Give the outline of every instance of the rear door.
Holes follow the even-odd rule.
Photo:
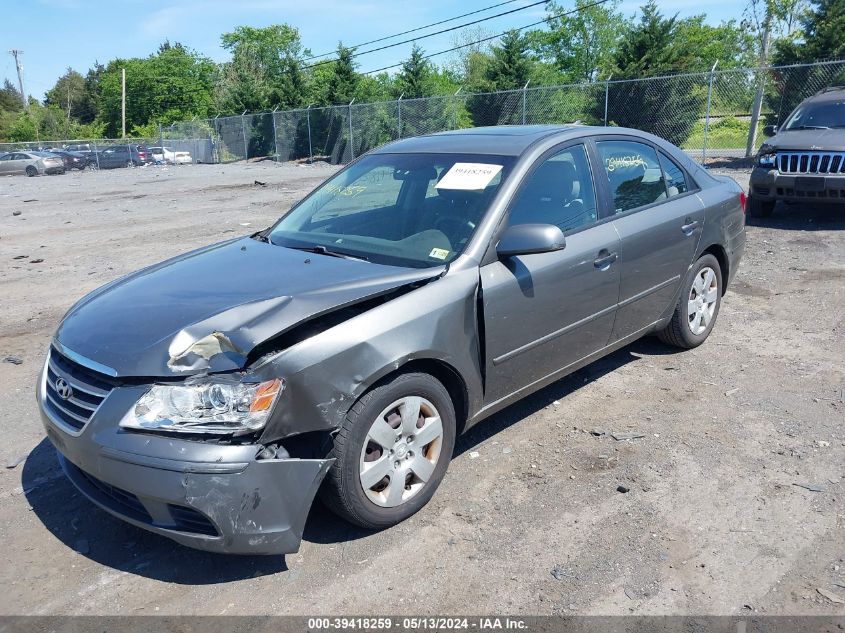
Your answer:
[[[605,346],[611,334],[619,291],[619,271],[617,263],[619,240],[611,221],[603,222],[585,145],[579,144],[553,149],[528,175],[510,204],[508,221],[510,225],[540,223],[555,224],[564,231],[567,246],[559,251],[511,257],[485,265],[480,270],[484,317],[486,380],[485,402],[491,404],[567,367]]]
[[[613,223],[620,237],[620,282],[619,305],[611,341],[617,341],[651,326],[676,304],[681,283],[695,255],[705,219],[704,205],[695,194],[697,188],[688,174],[657,147],[638,138],[616,136],[602,138],[596,141],[597,154],[601,163],[602,182],[613,205]]]

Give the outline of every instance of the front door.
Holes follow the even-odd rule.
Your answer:
[[[610,222],[600,223],[600,212],[585,146],[578,144],[558,151],[542,162],[526,178],[509,207],[509,225],[541,223],[558,225],[566,236],[566,247],[559,251],[512,257],[483,266],[480,272],[483,297],[486,380],[485,404],[492,404],[571,365],[607,345],[612,330],[619,289],[619,272],[617,262],[619,243],[616,230]]]
[[[618,310],[612,340],[617,341],[651,326],[676,304],[681,283],[695,254],[705,218],[704,205],[692,191],[691,180],[679,166],[661,151],[649,144],[619,137],[596,142],[605,184],[609,187],[614,209],[613,223],[621,241],[619,268],[621,276]]]

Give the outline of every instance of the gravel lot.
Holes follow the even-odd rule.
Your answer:
[[[324,166],[258,164],[128,169],[50,177],[0,179],[0,357],[19,356],[23,363],[0,362],[0,466],[0,483],[0,532],[5,560],[0,567],[0,614],[458,614],[462,613],[565,614],[843,614],[845,608],[819,591],[845,598],[845,217],[840,210],[786,208],[748,228],[748,251],[709,342],[692,352],[676,353],[652,339],[643,340],[559,382],[488,420],[462,439],[445,481],[430,505],[401,526],[374,534],[350,527],[315,504],[300,553],[284,557],[222,557],[190,550],[117,521],[84,500],[61,475],[37,414],[33,388],[50,338],[63,312],[81,295],[120,275],[200,245],[264,227],[335,168]],[[622,441],[591,432],[633,432],[643,437]],[[731,172],[745,186],[748,174]]]

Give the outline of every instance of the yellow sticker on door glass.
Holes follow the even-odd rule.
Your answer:
[[[445,249],[439,248],[433,248],[429,254],[429,257],[437,259],[444,260],[448,257],[450,251]]]
[[[459,190],[466,190],[475,191],[484,189],[502,169],[502,165],[475,163],[455,163],[435,186],[436,189]]]

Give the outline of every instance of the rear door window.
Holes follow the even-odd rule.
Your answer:
[[[616,214],[624,213],[666,199],[667,193],[663,172],[656,152],[651,146],[633,141],[600,141],[596,144],[604,172],[609,184]]]
[[[671,159],[664,153],[660,151],[660,158],[663,168],[667,191],[667,196],[671,197],[688,192],[689,188],[684,171]]]

